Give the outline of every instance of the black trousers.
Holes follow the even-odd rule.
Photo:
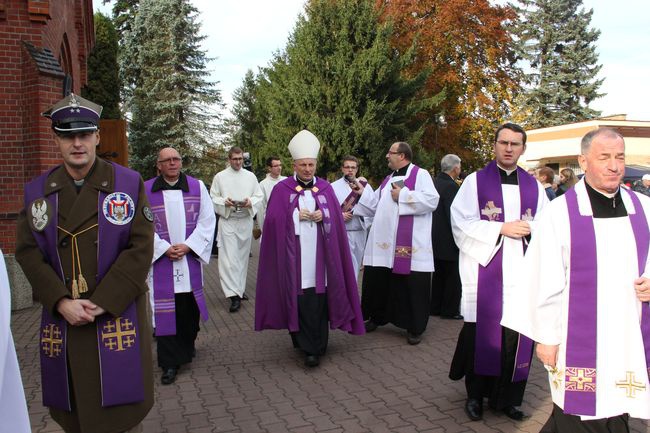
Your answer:
[[[548,420],[539,432],[542,433],[629,433],[629,416],[625,414],[614,417],[595,420],[590,420],[582,421],[579,416],[565,414],[561,408],[554,404],[552,413]]]
[[[458,268],[459,264],[458,260],[453,261],[449,260],[435,259],[434,257],[435,271],[432,276],[430,313],[431,315],[454,316],[460,314],[461,286],[461,282]]]
[[[393,274],[391,268],[365,266],[362,287],[362,311],[365,320],[371,319],[379,325],[390,323],[411,333],[418,335],[423,333],[426,329],[429,317],[431,272],[412,272],[408,275]]]
[[[519,334],[507,328],[502,327],[501,376],[487,376],[475,374],[474,370],[475,356],[476,323],[466,322],[460,332],[456,349],[450,370],[449,377],[453,380],[459,380],[464,377],[468,397],[481,401],[484,397],[488,398],[489,407],[499,410],[509,406],[517,406],[521,405],[527,381],[512,382],[517,347]]]
[[[199,323],[200,314],[193,293],[177,293],[175,296],[176,320],[176,335],[164,336],[156,336],[158,365],[164,369],[172,367],[176,367],[191,362],[193,353],[195,348],[195,342],[200,328]]]
[[[302,290],[302,294],[298,295],[298,305],[299,331],[291,333],[292,341],[295,347],[299,348],[304,351],[306,355],[315,355],[319,356],[325,354],[327,348],[329,333],[329,322],[327,298],[327,293],[317,294],[314,287]]]

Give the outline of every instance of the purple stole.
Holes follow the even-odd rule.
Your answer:
[[[566,354],[564,413],[568,414],[596,416],[597,360],[597,273],[597,254],[595,233],[592,215],[581,215],[579,211],[576,188],[571,188],[565,193],[570,224],[571,258],[568,324]],[[628,193],[636,210],[634,214],[628,213],[633,233],[635,238],[639,275],[643,275],[648,254],[650,235],[647,220],[639,198],[633,193],[621,188],[621,194]],[[647,302],[642,302],[641,328],[644,344],[647,370],[650,375],[650,307]]]
[[[503,299],[503,247],[501,247],[486,267],[479,265],[477,292],[477,310],[474,371],[479,375],[496,376],[501,375],[501,357],[502,329],[500,323],[502,317]],[[495,160],[477,172],[477,193],[481,220],[504,222],[504,206],[500,174]],[[536,213],[539,192],[536,180],[522,169],[517,167],[517,172],[520,195],[520,219],[533,219]],[[533,345],[532,340],[520,334],[512,380],[514,382],[526,380],[529,371]],[[522,238],[522,247],[525,253],[526,244]]]
[[[167,257],[163,255],[153,264],[153,269],[155,332],[156,336],[176,335],[175,295],[174,290],[173,262]],[[149,199],[154,219],[154,226],[156,235],[171,244],[166,216],[163,190],[152,192],[151,190],[156,178],[145,181],[145,190]],[[196,227],[201,204],[201,186],[198,180],[186,175],[189,191],[183,193],[186,227],[185,238],[189,237]],[[190,282],[193,294],[200,312],[201,317],[204,321],[208,319],[208,311],[203,291],[202,266],[197,258],[190,254],[185,256],[187,260],[190,274]]]
[[[341,209],[346,212],[352,210],[359,200],[361,196],[356,190],[352,190],[348,196],[344,200],[341,204]],[[367,184],[367,182],[361,181],[359,182],[365,187]]]
[[[404,275],[409,275],[411,271],[412,243],[414,222],[414,215],[403,215],[399,217],[395,245],[392,273]],[[410,190],[414,190],[417,179],[417,174],[419,170],[418,166],[412,164],[412,168],[409,176],[404,179],[404,186]],[[380,195],[392,176],[390,175],[385,178],[380,186]]]
[[[115,318],[107,313],[96,318],[95,323],[97,333],[102,389],[102,407],[107,407],[144,401],[144,391],[136,309],[133,301],[120,316]],[[42,314],[40,344],[40,353],[43,396],[43,405],[61,410],[71,411],[67,358],[67,322],[58,315],[54,317],[43,307]],[[44,198],[44,188],[47,178],[57,167],[51,170],[25,185],[25,207],[29,207],[33,201],[42,198],[54,209],[49,223],[41,232],[31,231],[43,255],[62,281],[64,277],[57,248],[58,242],[58,193]],[[98,273],[96,281],[100,282],[120,253],[129,243],[131,223],[116,225],[110,222],[99,211],[98,216]],[[114,191],[128,194],[133,200],[136,207],[138,202],[140,177],[138,173],[113,163],[114,170]],[[100,191],[98,195],[98,210],[101,208],[107,193]]]
[[[321,222],[322,226],[322,230],[317,230],[316,275],[316,281],[315,292],[321,294],[326,292],[326,287],[325,248],[325,238],[329,237],[332,225],[330,212],[326,197],[318,192],[320,191],[317,185],[317,178],[314,178],[314,186],[311,190],[316,204],[316,208],[321,210],[323,218]],[[304,195],[304,190],[297,182],[294,177],[290,177],[286,181],[290,188],[296,191],[296,194],[291,194],[290,199],[290,205],[291,211],[288,215],[292,215],[293,210],[299,207],[299,197]],[[301,288],[301,267],[299,262],[296,267],[297,271],[295,277],[295,287]],[[295,257],[300,261],[300,243],[297,239],[295,243],[296,248]],[[298,290],[298,295],[302,294],[302,290]]]

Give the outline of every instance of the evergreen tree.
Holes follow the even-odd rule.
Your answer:
[[[520,52],[523,59],[528,62],[531,71],[525,75],[527,88],[518,109],[518,116],[528,128],[546,127],[581,121],[597,117],[601,113],[588,107],[591,102],[602,95],[598,92],[603,80],[596,77],[601,68],[595,46],[601,31],[589,27],[593,10],[585,10],[581,0],[519,0],[520,22],[514,31],[520,38]]]
[[[233,95],[234,105],[232,109],[232,118],[226,120],[227,139],[223,144],[230,146],[237,146],[246,151],[258,148],[263,141],[262,118],[260,111],[260,107],[257,101],[257,82],[254,73],[250,70],[248,70],[240,87],[236,89]],[[260,176],[264,171],[264,164],[254,164],[253,169]]]
[[[95,13],[94,17],[95,35],[95,45],[88,58],[88,82],[82,89],[82,96],[103,106],[102,118],[109,119],[121,119],[120,104],[120,88],[118,58],[118,34],[110,18],[100,13]]]
[[[385,153],[390,144],[395,141],[408,141],[413,147],[417,162],[427,167],[431,163],[431,155],[422,148],[419,143],[427,118],[419,115],[439,102],[440,96],[424,98],[420,93],[430,71],[424,70],[409,78],[404,72],[414,59],[413,47],[401,52],[390,45],[393,28],[390,22],[379,23],[379,17],[372,0],[310,0],[305,7],[306,16],[301,16],[284,52],[277,53],[269,67],[263,70],[257,84],[258,118],[262,119],[263,141],[254,145],[260,148],[254,155],[259,165],[270,154],[287,155],[286,147],[293,135],[305,127],[317,136],[322,144],[319,160],[319,174],[332,174],[338,170],[341,158],[347,154],[354,154],[362,160],[363,174],[379,175],[387,171]]]
[[[140,172],[146,178],[154,175],[157,152],[162,147],[171,146],[177,149],[184,158],[184,166],[190,173],[204,172],[200,165],[209,163],[202,156],[214,146],[220,116],[216,110],[222,105],[221,96],[215,85],[207,80],[206,57],[199,44],[205,37],[199,35],[200,26],[197,21],[197,11],[188,0],[141,0],[131,30],[125,32],[124,49],[121,64],[130,92],[126,104],[132,115],[129,131],[131,166]]]

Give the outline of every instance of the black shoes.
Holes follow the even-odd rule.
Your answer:
[[[482,419],[483,411],[482,401],[472,398],[468,398],[465,404],[464,410],[468,417],[473,421],[478,421]]]
[[[231,298],[230,296],[231,304],[231,305],[229,309],[229,312],[233,313],[238,311],[241,307],[241,299],[237,296],[232,296]]]
[[[408,332],[407,333],[407,340],[408,344],[412,345],[416,345],[420,343],[422,339],[422,334],[415,334]]]
[[[365,329],[366,333],[369,333],[375,331],[378,327],[379,325],[371,319],[369,319],[369,320],[365,322]]]
[[[528,418],[528,416],[524,414],[524,413],[513,406],[504,407],[501,411],[508,417],[516,421],[521,421],[527,418]]]
[[[450,316],[446,315],[441,315],[440,317],[441,319],[454,320],[463,320],[464,318],[465,317],[459,314],[457,314],[455,315]]]
[[[248,296],[244,293],[241,298],[241,300],[247,301],[249,300]]]
[[[163,385],[167,385],[171,384],[175,382],[178,371],[178,367],[171,367],[163,369],[163,373],[161,378],[161,382]]]
[[[318,366],[319,364],[319,357],[316,355],[307,355],[305,359],[305,366],[312,368]]]

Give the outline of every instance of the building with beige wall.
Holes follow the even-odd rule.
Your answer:
[[[647,167],[650,171],[650,121],[636,121],[626,120],[626,115],[617,115],[593,120],[558,126],[527,131],[527,149],[520,159],[519,164],[526,168],[549,166],[557,172],[562,169],[568,167],[578,174],[582,172],[578,164],[578,158],[581,138],[589,131],[605,127],[615,129],[625,137],[626,149],[626,164]]]

